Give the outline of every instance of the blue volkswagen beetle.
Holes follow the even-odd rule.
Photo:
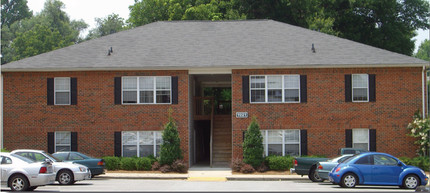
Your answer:
[[[333,184],[337,184],[345,188],[351,188],[357,185],[393,185],[408,189],[414,189],[420,185],[426,185],[428,182],[428,177],[426,176],[424,171],[417,167],[406,165],[396,158],[386,153],[368,152],[353,156],[336,166],[329,174],[329,179]]]

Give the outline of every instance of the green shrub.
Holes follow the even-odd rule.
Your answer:
[[[7,149],[3,148],[2,147],[1,152],[9,152]]]
[[[263,136],[262,136],[260,131],[260,127],[255,117],[254,117],[245,134],[245,136],[243,144],[243,162],[247,164],[249,164],[253,167],[256,168],[261,165],[264,160],[263,155]]]
[[[430,170],[429,169],[429,165],[430,165],[429,161],[429,157],[419,156],[421,157],[416,157],[412,158],[411,163],[411,165],[418,167],[426,171]]]
[[[111,156],[107,156],[102,158],[104,160],[106,169],[109,170],[116,170],[120,169],[121,158],[119,157]]]
[[[136,160],[137,160],[136,158],[128,157],[124,157],[121,159],[120,166],[121,164],[121,169],[126,170],[136,170]]]
[[[135,158],[135,165],[137,170],[143,170],[147,171],[151,170],[152,165],[151,163],[151,159],[147,157],[138,157],[140,158]]]
[[[151,161],[151,165],[154,163],[160,161],[155,157],[156,156],[150,155],[146,157],[149,158]]]
[[[170,114],[169,116],[169,121],[165,126],[165,128],[162,134],[163,143],[161,145],[160,160],[160,164],[162,165],[166,165],[164,164],[170,165],[176,160],[181,159],[183,158],[182,153],[180,146],[180,140],[179,133],[177,129],[177,127]]]
[[[399,157],[399,158],[403,163],[407,165],[411,165],[412,161],[412,159],[408,157]]]
[[[271,171],[272,170],[283,171],[288,170],[293,167],[293,163],[294,157],[288,156],[267,156],[265,160],[267,164]]]

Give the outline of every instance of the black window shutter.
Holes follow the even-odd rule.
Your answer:
[[[346,129],[345,132],[345,147],[350,148],[352,148],[352,129]]]
[[[114,80],[114,98],[115,104],[119,104],[123,103],[121,101],[121,77],[115,77]]]
[[[174,77],[171,77],[172,94],[172,104],[178,104],[178,77],[176,76],[172,76]]]
[[[55,146],[54,141],[55,143],[54,136],[55,138],[54,132],[48,132],[47,136],[48,140],[47,147],[48,145],[48,153],[54,153],[55,151]]]
[[[300,93],[301,103],[306,103],[307,101],[307,75],[300,75]]]
[[[243,141],[244,143],[246,132],[246,131],[243,131]]]
[[[78,143],[77,136],[77,132],[71,132],[71,151],[78,151]]]
[[[352,102],[352,85],[351,74],[345,74],[345,102]]]
[[[48,78],[47,81],[47,105],[54,105],[54,78]]]
[[[376,100],[376,83],[375,79],[376,75],[374,74],[369,74],[369,101],[371,102],[375,102]]]
[[[77,105],[77,78],[71,78],[71,105]]]
[[[249,76],[242,76],[242,91],[243,99],[243,103],[249,103]]]
[[[308,155],[308,149],[307,134],[307,130],[300,130],[300,142],[301,156]]]
[[[369,132],[369,151],[371,151],[375,152],[376,150],[376,129],[370,129]]]
[[[122,155],[122,151],[121,153],[122,147],[121,147],[122,145],[122,137],[121,132],[114,132],[114,155],[118,157],[121,157]]]

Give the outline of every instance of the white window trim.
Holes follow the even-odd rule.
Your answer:
[[[124,76],[122,77],[121,78],[121,104],[124,105],[143,105],[158,104],[156,105],[163,104],[172,104],[172,89],[171,76]],[[140,89],[140,80],[139,82],[140,77],[149,77],[153,78],[153,82],[154,86],[152,90],[153,92],[153,103],[141,103],[140,100],[140,91],[151,91],[148,89]],[[124,91],[136,91],[137,93],[137,99],[136,103],[124,103],[123,96]],[[169,79],[170,89],[157,89],[156,86],[156,81],[157,77],[168,77]],[[170,91],[170,102],[168,103],[157,103],[157,91]],[[124,83],[124,78],[136,78],[137,83],[136,84],[136,89],[124,89],[123,85]]]
[[[54,133],[54,149],[56,153],[57,151],[57,145],[62,146],[70,146],[70,149],[72,149],[71,144],[71,132],[69,131],[57,131],[55,132]],[[60,133],[69,133],[70,139],[70,143],[68,144],[57,144],[57,134]]]
[[[296,74],[291,74],[289,75],[251,75],[249,78],[249,99],[250,103],[260,104],[269,103],[301,103],[301,90],[300,75]],[[268,95],[268,90],[274,90],[274,88],[269,89],[268,86],[268,76],[281,76],[282,78],[282,89],[281,87],[282,93],[282,101],[276,102],[269,102]],[[289,89],[292,90],[291,88],[285,88],[285,77],[287,76],[293,76],[298,77],[298,79],[299,101],[285,101],[285,90]],[[252,83],[250,78],[255,76],[264,76],[265,80],[265,88],[255,88],[253,89],[251,85]],[[253,102],[252,99],[252,90],[264,90],[265,92],[265,101],[263,102]]]
[[[54,78],[54,105],[71,105],[71,81],[70,77],[58,77]],[[69,94],[68,93],[69,99],[69,103],[67,104],[57,104],[56,97],[57,92],[68,92]],[[69,83],[69,89],[67,90],[57,90],[55,82],[59,79],[67,79]]]
[[[355,148],[354,145],[355,144],[354,141],[354,130],[367,130],[368,137],[366,138],[368,138],[367,145],[367,149],[365,149],[369,151],[370,149],[370,129],[366,128],[355,128],[353,129],[352,130],[352,147]]]
[[[300,158],[301,154],[301,138],[300,136],[301,130],[297,129],[285,129],[281,130],[275,130],[278,131],[282,131],[282,142],[280,143],[269,143],[272,144],[281,144],[282,146],[282,156],[285,156],[285,145],[288,144],[298,144],[299,146],[299,150],[298,155]],[[298,130],[299,132],[299,141],[297,142],[285,142],[285,131],[289,131],[291,130]],[[270,130],[260,130],[264,132],[263,137],[264,156],[266,157],[269,156],[268,153],[268,131]]]
[[[352,102],[369,102],[369,75],[367,74],[352,74],[351,79],[351,83],[352,97],[351,95],[352,99]],[[366,88],[367,92],[367,99],[366,101],[362,100],[354,100],[354,88],[358,88],[356,89],[362,88]],[[367,87],[354,87],[354,79],[353,77],[359,75],[366,75],[367,79]]]
[[[122,131],[121,134],[121,156],[124,156],[124,143],[123,139],[122,139],[125,132],[135,132],[136,134],[136,140],[137,152],[136,156],[141,158],[140,153],[139,135],[139,132],[144,132],[142,131]],[[154,151],[153,156],[156,157],[157,155],[157,147],[156,149],[157,144],[156,140],[158,135],[162,136],[162,135],[161,131],[144,131],[147,132],[153,132],[153,153]],[[161,147],[161,144],[160,145]],[[161,149],[160,150],[161,152]]]

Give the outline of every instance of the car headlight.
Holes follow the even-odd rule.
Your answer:
[[[80,171],[82,172],[86,172],[88,170],[84,167],[79,167]]]

